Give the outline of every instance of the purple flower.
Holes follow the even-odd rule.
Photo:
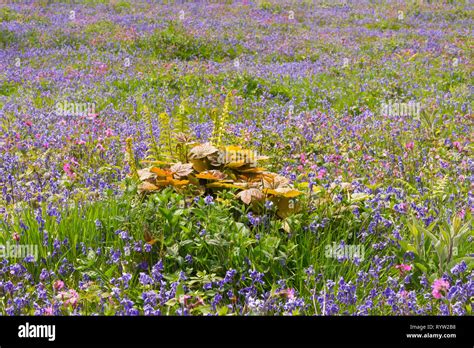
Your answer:
[[[249,272],[250,276],[251,280],[252,278],[252,283],[257,283],[264,284],[263,279],[264,274],[254,270]]]
[[[145,273],[144,272],[140,272],[139,278],[139,282],[143,285],[149,285],[154,283],[153,279]]]
[[[49,272],[45,269],[42,269],[42,270],[39,277],[40,281],[43,281],[48,279],[50,275],[49,276]]]
[[[206,205],[210,205],[214,203],[214,200],[212,196],[208,195],[204,198],[204,201]]]
[[[231,269],[227,271],[223,281],[224,283],[228,283],[231,282],[235,275],[236,275],[237,271],[233,269]]]
[[[467,265],[465,261],[463,260],[458,264],[454,266],[451,270],[451,273],[455,275],[458,275],[465,272],[467,269]]]
[[[118,263],[120,261],[121,253],[119,249],[115,250],[112,248],[111,247],[110,252],[111,262],[114,263]]]
[[[121,275],[123,276],[118,279],[121,281],[122,281],[123,286],[126,290],[129,286],[129,283],[132,278],[132,275],[128,273],[124,273]]]
[[[130,240],[130,237],[127,231],[126,231],[119,230],[114,233],[117,234],[121,239],[126,241]]]
[[[273,208],[274,204],[272,201],[268,200],[265,203],[265,207],[267,210],[271,210]]]
[[[163,271],[163,264],[161,260],[155,264],[152,268],[152,272],[151,272],[153,279],[157,282],[162,281],[160,280],[164,277],[163,276],[161,272]]]

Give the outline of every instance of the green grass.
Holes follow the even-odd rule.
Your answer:
[[[181,25],[177,23],[170,22],[166,28],[157,31],[149,37],[142,37],[136,44],[136,48],[151,52],[152,57],[170,60],[176,59],[188,61],[196,59],[213,60],[219,62],[228,59],[233,59],[243,52],[241,45],[233,46],[227,45],[219,41],[195,36],[190,33]]]

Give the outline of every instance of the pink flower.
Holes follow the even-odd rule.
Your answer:
[[[291,288],[286,290],[286,295],[288,299],[294,299],[295,297],[295,290]]]
[[[74,178],[75,176],[75,174],[71,167],[72,166],[68,163],[66,163],[63,165],[63,169],[70,178]]]
[[[76,307],[79,296],[77,292],[75,290],[71,289],[70,291],[69,289],[69,299],[68,299],[63,303],[66,305],[71,305],[72,307]]]
[[[323,167],[322,169],[319,169],[318,173],[316,177],[318,178],[316,179],[321,179],[326,175],[326,171]]]
[[[443,297],[443,296],[442,292],[446,293],[450,286],[449,282],[441,278],[435,280],[432,286],[433,290],[432,289],[432,294],[434,298],[439,299]]]
[[[300,156],[300,160],[301,164],[305,164],[306,160],[306,157],[304,153],[301,153]]]
[[[47,307],[46,309],[45,307],[44,314],[44,315],[49,316],[53,315],[53,308],[51,307]]]
[[[280,296],[285,297],[291,300],[293,300],[295,297],[295,290],[292,288],[287,288],[289,289],[284,289],[280,291],[277,293],[276,294]]]
[[[459,151],[457,152],[462,152],[463,148],[460,142],[456,141],[454,143],[453,141],[453,146]]]
[[[59,290],[63,289],[64,286],[64,282],[60,280],[56,280],[53,285],[53,287],[55,290]]]
[[[13,237],[13,241],[14,240],[18,242],[20,240],[20,236],[19,234],[15,232],[13,235],[12,239]]]
[[[403,290],[399,293],[400,297],[403,297],[401,298],[405,299],[407,298],[409,293],[407,292],[409,291]]]
[[[405,264],[402,264],[395,266],[395,268],[400,270],[400,272],[407,272],[412,270],[412,266],[410,265]]]
[[[408,207],[407,203],[403,202],[398,205],[400,206],[398,206],[400,211],[405,212],[407,211]]]
[[[76,307],[78,300],[79,296],[77,292],[75,290],[71,289],[70,290],[66,292],[62,292],[59,294],[59,298],[64,301],[63,305],[66,306],[67,306],[71,305],[73,308]]]
[[[188,305],[188,301],[193,297],[189,295],[181,295],[179,299],[179,301],[180,303],[185,305],[186,306]]]
[[[408,150],[413,150],[414,148],[414,142],[412,141],[410,142],[409,142],[405,144],[405,148]]]
[[[102,74],[106,73],[108,69],[108,65],[104,63],[99,63],[96,67],[96,71],[98,74]]]
[[[105,131],[105,135],[108,137],[109,137],[113,136],[113,130],[109,128]]]

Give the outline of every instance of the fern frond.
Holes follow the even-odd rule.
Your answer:
[[[173,153],[173,152],[171,132],[171,121],[169,115],[165,112],[164,112],[159,115],[160,127],[160,145],[163,150],[164,150],[165,154],[168,154],[171,158]]]
[[[442,178],[437,180],[433,186],[432,193],[435,197],[437,197],[442,198],[442,197],[446,192],[446,188],[448,184],[448,180],[447,176],[445,176]]]

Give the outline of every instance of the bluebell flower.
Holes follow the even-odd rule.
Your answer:
[[[185,256],[185,261],[190,264],[191,264],[193,260],[192,256],[188,254],[188,255]]]
[[[214,200],[212,196],[208,195],[204,198],[204,201],[206,205],[210,205],[214,203]]]
[[[145,273],[144,272],[140,272],[139,277],[139,282],[143,285],[149,285],[154,283],[153,279]]]
[[[265,203],[265,207],[267,210],[271,210],[273,208],[274,204],[272,201],[268,200]]]
[[[455,275],[458,275],[466,271],[468,267],[467,266],[466,262],[464,260],[454,266],[451,270],[451,273]]]

